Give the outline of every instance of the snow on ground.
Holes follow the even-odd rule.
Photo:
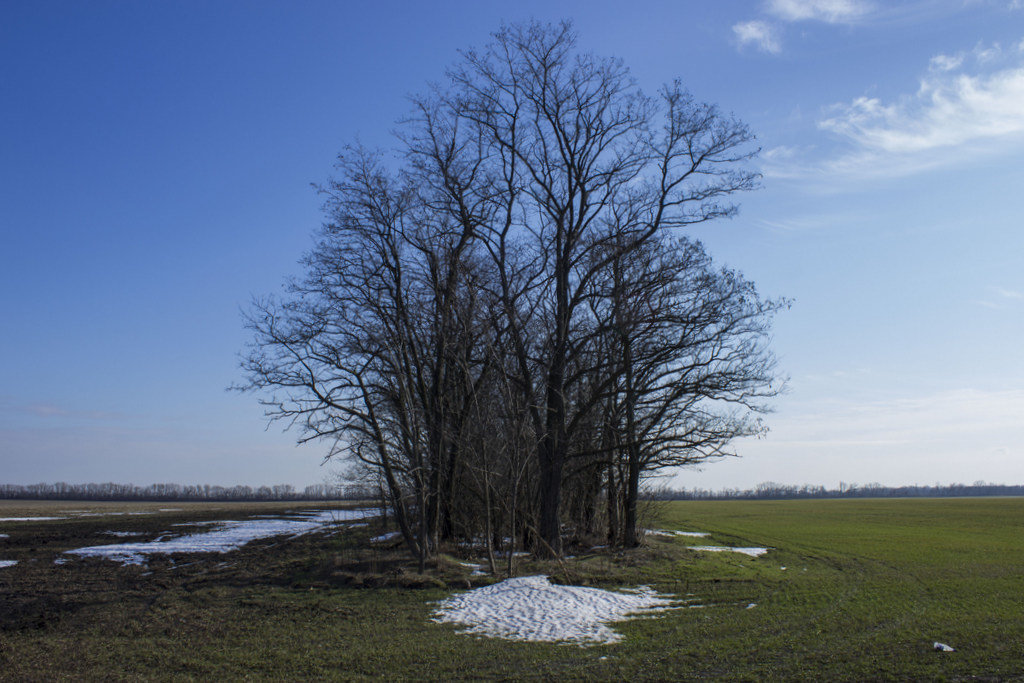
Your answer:
[[[700,532],[653,529],[645,529],[644,532],[649,535],[666,536],[702,537],[709,536],[708,532]]]
[[[359,520],[377,515],[377,511],[370,509],[353,510],[329,510],[300,513],[298,517],[216,522],[214,529],[171,538],[161,538],[148,542],[101,545],[70,550],[65,553],[87,557],[103,557],[126,564],[143,564],[148,555],[178,553],[223,553],[237,549],[251,541],[282,535],[296,536],[311,532],[335,523]]]
[[[0,533],[0,539],[4,539],[9,538],[9,535],[7,534]]]
[[[392,531],[379,536],[374,537],[370,539],[370,543],[382,543],[394,540],[402,536],[400,531]]]
[[[606,624],[677,607],[677,600],[661,596],[645,587],[630,593],[613,592],[595,588],[551,584],[546,576],[510,578],[495,584],[450,597],[440,602],[433,618],[435,622],[464,624],[467,628],[461,632],[512,640],[543,642],[566,642],[584,645],[615,643],[622,637]]]
[[[105,531],[104,534],[119,537],[128,537],[139,536],[144,535],[144,532],[132,531]]]
[[[768,552],[771,548],[763,547],[736,547],[714,546],[689,546],[689,549],[694,550],[710,552],[737,552],[745,554],[752,557],[758,557]]]
[[[17,560],[0,560],[0,568],[4,568],[13,566],[17,564]]]

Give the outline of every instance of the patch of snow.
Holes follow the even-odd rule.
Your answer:
[[[118,537],[129,537],[145,535],[144,532],[132,531],[105,531],[104,534],[113,536]]]
[[[472,569],[471,576],[486,576],[489,572],[485,568],[483,564],[479,564],[457,561],[457,564]]]
[[[15,565],[19,562],[15,560],[0,560],[0,568],[10,567]]]
[[[747,605],[746,609],[752,609],[756,607],[757,605],[757,604],[752,602]]]
[[[0,522],[30,521],[49,521],[66,519],[66,517],[58,516],[35,516],[33,517],[14,517],[0,518]]]
[[[644,532],[649,535],[664,536],[700,537],[706,537],[710,534],[707,532],[682,531],[674,530],[645,529]]]
[[[0,533],[0,539],[4,539],[9,538],[9,535],[7,534]]]
[[[216,522],[217,528],[174,538],[162,538],[149,542],[102,545],[70,550],[65,553],[87,557],[102,557],[126,564],[143,564],[148,555],[179,553],[223,553],[235,550],[252,541],[282,535],[297,536],[316,531],[330,524],[376,516],[376,511],[369,509],[353,510],[330,510],[320,511],[303,519],[254,519],[243,521],[226,521]]]
[[[937,651],[944,652],[954,652],[955,650],[954,648],[946,644],[937,641],[933,643],[933,649]]]
[[[780,569],[782,571],[788,570],[786,566],[781,566]]]
[[[382,543],[397,539],[402,536],[401,531],[392,531],[379,536],[374,537],[370,539],[370,543]]]
[[[763,547],[736,547],[714,546],[689,546],[689,549],[710,552],[737,552],[745,554],[752,557],[758,557],[768,552],[771,548]]]
[[[170,512],[183,511],[183,509],[179,508],[161,508],[157,510],[160,512]]]
[[[582,645],[614,643],[622,638],[606,624],[676,607],[677,601],[657,594],[647,587],[634,595],[587,587],[553,585],[545,575],[513,578],[488,586],[450,597],[440,602],[433,618],[435,622],[464,624],[467,628],[461,632],[512,640],[539,642],[568,642]]]

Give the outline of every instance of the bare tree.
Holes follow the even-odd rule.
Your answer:
[[[740,165],[754,153],[748,128],[710,106],[695,102],[677,83],[665,88],[656,99],[643,95],[621,62],[575,51],[575,36],[567,23],[555,27],[533,24],[503,28],[485,50],[466,52],[462,63],[451,72],[452,90],[443,96],[462,125],[468,124],[490,166],[499,223],[481,226],[501,274],[506,331],[519,355],[519,382],[539,394],[532,401],[537,434],[540,551],[561,552],[560,517],[561,488],[571,439],[599,400],[599,391],[571,406],[567,400],[585,373],[572,371],[596,331],[587,313],[588,285],[614,255],[605,246],[614,242],[634,250],[661,231],[732,215],[736,209],[722,199],[755,186],[757,176]],[[544,269],[527,277],[518,291],[509,285],[525,278],[510,271],[504,251],[511,236]],[[544,313],[541,343],[529,346],[522,316],[523,309]]]
[[[622,513],[621,541],[627,546],[637,545],[637,508],[641,478],[663,469],[690,465],[728,454],[727,445],[737,437],[759,434],[765,429],[757,416],[768,409],[766,401],[782,390],[767,343],[772,315],[789,304],[786,300],[761,300],[752,284],[735,271],[715,268],[701,245],[688,240],[656,238],[614,259],[603,286],[609,288],[606,297],[594,297],[605,303],[612,382],[605,408],[603,429],[617,450],[617,486],[613,475],[609,480],[609,497],[619,497]]]

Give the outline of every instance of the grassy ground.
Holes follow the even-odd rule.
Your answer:
[[[144,516],[93,517],[45,522],[0,522],[0,559],[17,559],[20,564],[0,571],[0,679],[374,678],[405,679],[477,678],[721,679],[725,680],[1024,679],[1024,499],[920,500],[674,503],[663,506],[654,527],[712,532],[701,544],[766,545],[776,549],[757,559],[733,553],[700,553],[685,549],[694,539],[649,537],[646,548],[631,553],[585,552],[559,566],[524,563],[519,573],[550,573],[557,580],[607,587],[649,584],[665,592],[698,597],[704,608],[673,611],[660,618],[630,621],[616,626],[626,637],[619,644],[593,647],[515,643],[460,635],[457,627],[430,622],[432,604],[472,580],[466,569],[450,562],[431,577],[411,576],[388,550],[368,550],[373,525],[342,533],[254,543],[228,555],[153,560],[148,567],[123,567],[100,559],[53,565],[61,550],[119,540],[102,534],[109,529],[143,531],[147,540],[181,521],[239,518],[281,510],[281,506],[33,504],[0,502],[0,517],[59,512],[60,508],[118,511],[181,508]],[[934,640],[953,645],[954,653],[933,652]]]

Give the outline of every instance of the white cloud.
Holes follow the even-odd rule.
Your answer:
[[[777,55],[782,49],[773,26],[765,21],[754,20],[735,24],[732,28],[740,46],[752,45],[761,51]]]
[[[949,71],[958,68],[962,65],[964,57],[962,54],[954,55],[947,55],[941,54],[934,57],[930,61],[929,66],[932,70],[939,71]]]
[[[1002,49],[999,43],[995,43],[989,46],[979,43],[973,50],[974,58],[980,63],[985,63],[997,60],[1002,54]]]
[[[879,98],[862,96],[849,103],[831,106],[831,116],[819,122],[819,128],[835,134],[852,145],[850,153],[827,164],[829,170],[851,172],[868,170],[892,174],[913,172],[997,150],[1005,151],[1011,143],[1024,140],[1024,64],[1018,55],[1014,57],[1018,63],[1009,64],[997,47],[982,50],[977,48],[973,54],[979,68],[999,58],[1002,68],[989,69],[984,73],[969,74],[958,70],[964,59],[960,56],[940,55],[931,60],[930,69],[921,80],[917,92],[886,102]]]
[[[1024,292],[1002,288],[997,286],[995,289],[996,293],[1002,297],[1010,299],[1020,300],[1024,299]]]
[[[865,147],[890,152],[913,152],[958,145],[974,140],[1009,135],[1024,131],[1024,67],[999,72],[986,77],[961,75],[951,79],[926,78],[917,94],[898,103],[886,105],[876,98],[859,97],[849,105],[837,107],[838,115],[820,122],[821,127],[845,136]]]
[[[788,21],[814,20],[829,23],[853,23],[867,14],[872,7],[862,0],[769,0],[766,8],[769,12],[782,19]]]
[[[760,155],[761,158],[770,161],[793,159],[798,153],[798,148],[792,146],[780,145],[763,151]]]

